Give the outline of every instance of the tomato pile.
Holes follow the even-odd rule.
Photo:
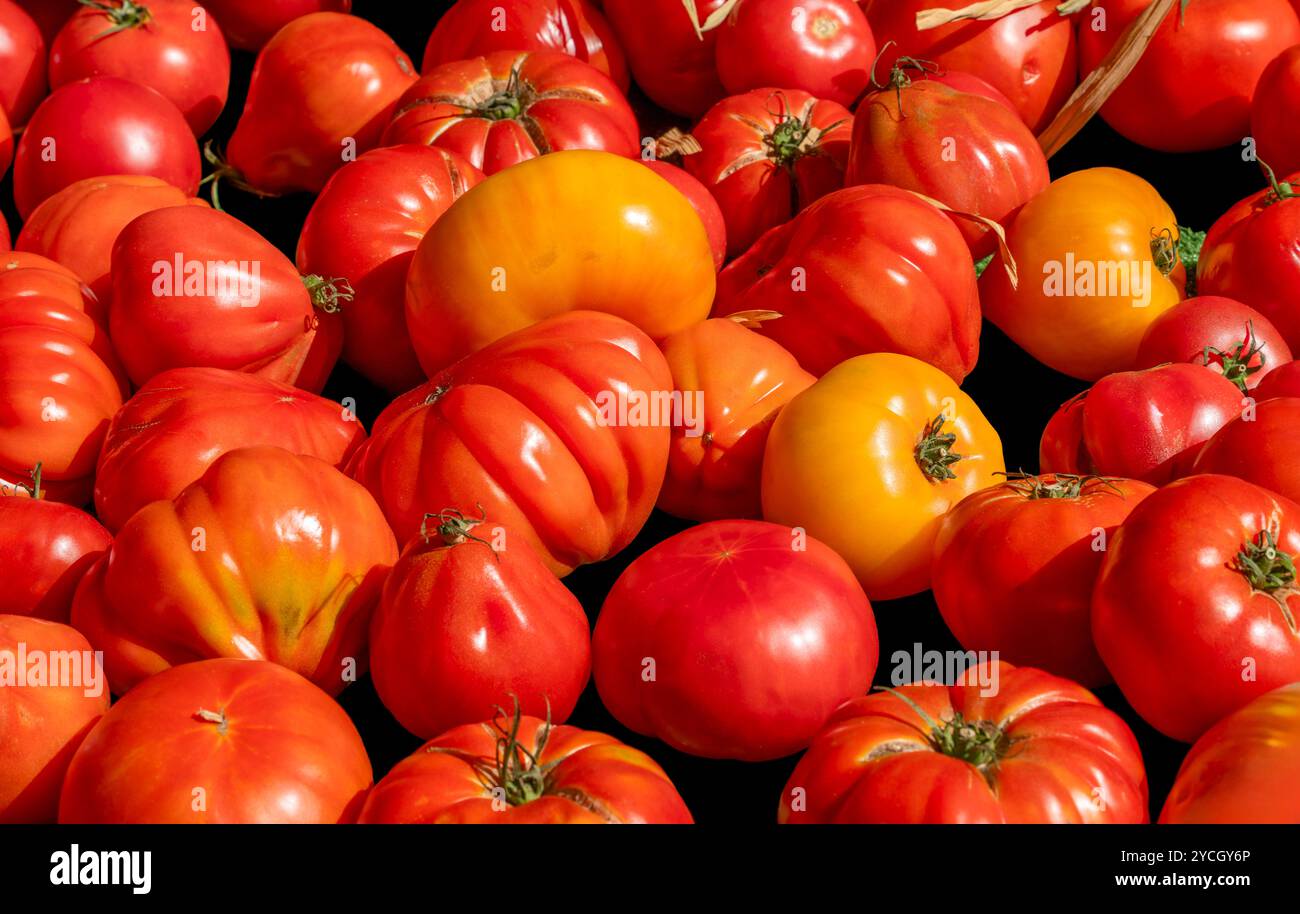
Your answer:
[[[1086,0],[1005,2],[991,19],[927,0],[463,0],[415,13],[346,0],[0,0],[0,562],[0,823],[689,823],[733,816],[778,823],[1300,823],[1300,463],[1289,455],[1300,424],[1300,117],[1300,5],[1287,0]],[[1170,153],[1184,153],[1233,198],[1175,215],[1195,186],[1172,178]]]

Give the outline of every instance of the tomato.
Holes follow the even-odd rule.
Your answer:
[[[1257,400],[1262,400],[1277,397],[1300,397],[1300,362],[1292,361],[1281,364],[1268,374],[1259,384],[1254,391],[1254,395]]]
[[[950,70],[940,67],[937,71],[925,70],[924,78],[930,81],[939,83],[959,92],[975,95],[994,101],[1018,115],[1015,104],[993,85],[977,75],[959,70]]]
[[[351,158],[378,145],[399,97],[417,80],[413,64],[386,33],[363,19],[339,13],[319,12],[292,19],[262,49],[253,68],[245,106],[226,149],[226,165],[218,174],[230,176],[237,185],[266,196],[300,191],[319,192],[331,174]]]
[[[173,185],[191,197],[196,193],[201,172],[197,143],[179,109],[151,88],[116,77],[103,76],[70,83],[55,90],[35,111],[17,147],[14,169],[14,195],[19,212],[25,220],[40,202],[67,186],[86,178],[108,175],[151,175]]]
[[[362,824],[606,824],[693,824],[684,802],[662,769],[647,755],[603,734],[526,717],[517,712],[511,722],[499,716],[491,721],[460,726],[436,738],[398,764],[370,792],[357,820]]]
[[[419,532],[425,513],[450,506],[481,504],[489,517],[536,550],[551,571],[564,575],[577,566],[613,555],[631,542],[651,512],[664,478],[673,415],[662,405],[673,387],[667,365],[652,341],[632,325],[612,315],[579,311],[557,316],[510,335],[445,370],[393,402],[376,421],[370,438],[351,460],[348,471],[372,491],[401,542],[406,543]]]
[[[1121,135],[1148,148],[1169,152],[1199,151],[1236,144],[1249,133],[1252,93],[1264,69],[1280,52],[1300,42],[1300,20],[1288,0],[1197,0],[1171,9],[1133,70],[1101,109],[1101,117]],[[1079,32],[1079,69],[1084,75],[1096,68],[1139,14],[1149,6],[1149,0],[1099,0],[1081,20]]]
[[[14,143],[12,129],[4,110],[0,107],[0,178],[3,178],[13,160]],[[6,223],[3,229],[5,238],[8,239],[8,228]]]
[[[382,140],[387,145],[403,143],[434,145],[455,151],[488,174],[548,152],[566,149],[601,149],[631,158],[639,153],[641,136],[633,111],[615,84],[597,69],[560,51],[497,51],[488,56],[445,63],[432,68],[403,94]]]
[[[139,215],[170,206],[206,204],[158,178],[145,175],[115,175],[87,178],[69,185],[46,199],[28,217],[16,241],[16,249],[40,254],[68,267],[88,285],[101,304],[106,304],[111,294],[111,257],[113,244],[123,228]]]
[[[683,168],[660,160],[643,160],[643,163],[658,175],[666,180],[687,198],[704,224],[713,255],[715,268],[720,270],[725,262],[727,254],[727,240],[725,219],[717,200],[705,185]]]
[[[604,13],[627,57],[628,64],[639,88],[657,105],[675,114],[695,119],[725,94],[714,62],[718,30],[696,32],[696,24],[702,25],[725,4],[726,0],[630,0],[604,0]],[[692,20],[689,9],[694,9],[696,18]]]
[[[800,91],[761,89],[724,99],[712,107],[692,132],[702,149],[683,158],[686,169],[708,187],[721,208],[726,224],[729,256],[737,256],[745,252],[765,231],[785,222],[814,201],[843,186],[845,161],[848,156],[852,114],[838,103],[820,100]]]
[[[1202,296],[1188,299],[1165,312],[1149,326],[1140,344],[1136,364],[1138,368],[1154,367],[1167,362],[1190,362],[1205,366],[1229,379],[1244,392],[1254,388],[1276,367],[1292,360],[1291,350],[1273,323],[1255,310],[1234,300],[1217,296]]]
[[[313,205],[298,241],[296,260],[301,273],[348,279],[353,294],[336,315],[321,315],[324,321],[341,319],[343,328],[342,358],[366,378],[392,392],[406,391],[425,380],[406,329],[404,302],[406,273],[420,239],[445,211],[470,188],[482,180],[482,173],[458,154],[446,149],[404,145],[373,150],[345,165],[330,178]]]
[[[1220,721],[1199,738],[1185,758],[1158,820],[1162,824],[1294,824],[1300,820],[1300,796],[1295,788],[1300,781],[1300,683],[1292,683],[1261,696]]]
[[[362,740],[344,711],[322,691],[294,673],[275,664],[241,659],[220,659],[188,663],[152,677],[118,701],[91,732],[73,757],[59,802],[60,823],[151,824],[223,823],[228,824],[328,824],[352,819],[372,781],[372,770]]]
[[[1090,612],[1092,592],[1108,540],[1134,507],[1155,488],[1139,481],[1091,476],[1016,476],[1001,484],[979,491],[962,500],[943,518],[935,544],[932,580],[935,600],[949,628],[966,651],[995,652],[1018,665],[1032,666],[1095,688],[1111,681],[1091,641]]]
[[[96,5],[85,5],[65,23],[50,47],[49,79],[52,89],[91,76],[109,75],[124,78],[157,90],[181,111],[196,136],[203,134],[217,119],[225,105],[230,81],[230,55],[217,22],[208,20],[206,11],[187,0],[102,0]]]
[[[774,87],[805,91],[816,97],[849,107],[868,85],[877,47],[865,14],[853,0],[747,0],[737,5],[719,28],[715,54],[719,77],[727,92],[734,95],[750,90]]]
[[[27,11],[38,27],[47,46],[52,43],[60,28],[80,7],[80,0],[17,0],[17,5]]]
[[[1240,415],[1226,424],[1198,450],[1189,472],[1196,474],[1223,474],[1247,480],[1293,500],[1300,500],[1300,463],[1293,458],[1292,444],[1300,415],[1300,398],[1288,396],[1265,400],[1242,410]]]
[[[16,127],[24,125],[46,92],[47,77],[46,43],[34,19],[22,8],[11,0],[0,0],[0,108],[6,112],[11,123]]]
[[[408,731],[427,739],[458,726],[483,721],[515,697],[523,712],[547,715],[561,723],[568,718],[586,685],[591,665],[590,634],[586,615],[581,605],[524,540],[513,541],[485,515],[475,517],[453,507],[426,518],[426,528],[408,544],[389,576],[371,626],[370,658],[373,682],[384,705]]]
[[[1291,113],[1291,102],[1300,92],[1300,44],[1282,52],[1265,67],[1255,87],[1251,104],[1250,133],[1256,143],[1256,153],[1259,159],[1267,163],[1279,174],[1290,174],[1300,170],[1300,129]]]
[[[99,718],[109,709],[109,695],[89,643],[75,630],[60,623],[12,615],[0,615],[0,744],[6,748],[0,756],[0,824],[54,822],[57,812],[60,789],[73,754]]]
[[[930,586],[932,552],[943,515],[966,496],[994,484],[1004,469],[1001,440],[975,404],[945,373],[916,359],[890,352],[855,357],[837,366],[786,405],[770,431],[762,469],[762,506],[765,519],[800,527],[829,545],[847,560],[871,599],[892,599],[923,591]]]
[[[97,517],[111,530],[119,530],[137,510],[154,501],[170,500],[199,478],[219,456],[239,448],[273,446],[342,466],[366,436],[354,413],[333,402],[279,382],[254,375],[212,368],[181,368],[160,373],[142,387],[111,420],[99,458],[94,495]]]
[[[974,368],[979,352],[980,305],[969,248],[949,217],[906,190],[876,185],[846,188],[823,197],[786,224],[767,233],[751,249],[720,272],[713,315],[721,317],[744,311],[775,311],[783,318],[764,323],[760,331],[790,351],[805,369],[819,376],[846,359],[863,353],[898,352],[929,362],[959,382]]]
[[[1133,367],[1142,337],[1151,323],[1180,300],[1185,273],[1175,249],[1179,231],[1175,216],[1151,185],[1133,174],[1112,168],[1096,168],[1065,175],[1031,200],[1006,225],[1009,250],[1018,267],[1020,282],[1014,288],[998,256],[980,279],[980,302],[987,317],[1035,359],[1058,371],[1089,382]]]
[[[298,18],[316,12],[349,13],[353,0],[206,0],[204,7],[219,20],[223,32],[231,47],[257,52],[283,27]]]
[[[1050,180],[1046,158],[1035,137],[1013,111],[989,99],[960,92],[933,80],[914,80],[901,60],[893,69],[889,85],[869,95],[858,107],[853,121],[851,149],[845,176],[846,184],[887,184],[921,193],[956,210],[1004,223],[1015,211],[1048,187]],[[962,219],[954,219],[977,259],[994,251],[997,239],[986,226]]]
[[[577,309],[597,310],[623,317],[657,340],[705,318],[714,295],[716,276],[707,234],[699,217],[678,191],[635,161],[606,152],[573,150],[529,160],[489,178],[471,191],[427,232],[417,249],[407,279],[405,316],[420,364],[430,376],[498,338],[550,316]]]
[[[782,346],[733,320],[712,318],[669,337],[662,345],[676,391],[680,391],[684,404],[693,406],[692,423],[673,427],[667,474],[657,507],[676,516],[702,521],[761,516],[760,488],[763,453],[772,423],[785,404],[815,381]]]
[[[38,254],[20,251],[6,254],[0,261],[0,301],[24,297],[38,297],[64,305],[68,310],[85,312],[97,323],[103,324],[106,315],[93,293],[78,276],[65,266]]]
[[[839,708],[795,768],[777,811],[782,824],[1139,824],[1148,822],[1146,775],[1139,747],[1129,727],[1082,686],[1039,670],[999,662],[970,669],[958,683],[917,682],[880,694],[859,697]],[[991,695],[981,681],[996,683]]]
[[[629,80],[625,56],[603,14],[589,0],[459,0],[439,18],[425,48],[421,69],[426,74],[441,64],[478,57],[495,51],[551,49],[561,51],[593,66],[611,78],[621,91],[627,91]]]
[[[863,5],[878,45],[894,41],[896,54],[937,63],[948,69],[964,71],[982,78],[1011,100],[1029,128],[1037,133],[1046,127],[1074,90],[1077,82],[1077,51],[1074,22],[1057,14],[1058,0],[1047,0],[991,20],[961,20],[924,31],[916,29],[917,13],[937,7],[934,0],[863,0]]]

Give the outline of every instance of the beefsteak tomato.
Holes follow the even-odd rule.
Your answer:
[[[1198,450],[1190,470],[1190,474],[1221,474],[1244,479],[1300,503],[1300,462],[1293,457],[1293,443],[1300,418],[1300,398],[1286,396],[1247,405],[1236,418],[1226,424]]]
[[[1232,381],[1243,393],[1253,389],[1275,368],[1292,360],[1292,353],[1286,341],[1268,318],[1253,309],[1234,300],[1217,296],[1203,296],[1187,299],[1165,312],[1149,326],[1139,346],[1136,367],[1147,368],[1170,362],[1190,362],[1207,367]]]
[[[626,55],[628,65],[639,88],[657,105],[675,114],[693,119],[700,117],[715,102],[726,94],[717,73],[715,54],[717,28],[705,31],[700,28],[726,4],[726,0],[603,0],[604,13]]]
[[[216,17],[227,40],[232,47],[250,51],[258,51],[281,29],[295,19],[312,13],[323,12],[350,13],[353,0],[205,0],[204,7]]]
[[[47,90],[47,44],[37,24],[27,11],[11,0],[0,0],[0,109],[4,109],[13,127],[22,127],[26,122]]]

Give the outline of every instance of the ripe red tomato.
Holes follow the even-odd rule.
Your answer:
[[[660,160],[642,160],[643,164],[670,183],[689,200],[704,224],[713,254],[715,267],[720,270],[725,262],[727,254],[727,240],[725,219],[717,200],[705,185],[683,168]]]
[[[196,193],[201,172],[197,143],[179,109],[153,89],[117,77],[103,76],[70,83],[55,90],[35,111],[17,147],[14,169],[14,195],[19,212],[25,220],[40,202],[67,186],[85,178],[109,175],[152,175],[173,185],[191,197]]]
[[[637,558],[618,579],[600,611],[593,639],[593,674],[603,704],[618,721],[635,732],[660,738],[677,750],[706,757],[756,761],[785,757],[805,747],[837,705],[869,688],[878,660],[878,638],[871,605],[848,565],[832,549],[798,529],[760,521],[736,520],[705,523],[665,540]]]
[[[322,691],[294,673],[275,664],[241,659],[218,659],[185,664],[152,677],[118,701],[89,734],[73,757],[59,802],[60,823],[149,824],[327,824],[352,820],[372,782],[372,770],[362,740],[344,711]]]
[[[641,137],[634,112],[616,85],[598,69],[559,51],[497,51],[486,56],[440,64],[428,71],[402,95],[383,137],[383,144],[413,143],[439,146],[455,151],[489,175],[535,156],[562,149],[599,149],[630,157],[639,155]]]
[[[673,386],[665,359],[649,338],[623,319],[597,312],[574,311],[548,319],[507,336],[442,371],[392,403],[376,421],[370,438],[351,460],[348,471],[372,491],[402,543],[417,535],[429,506],[482,505],[488,516],[535,549],[552,572],[565,575],[579,565],[612,556],[631,542],[651,512],[664,478],[672,417],[661,406]]]
[[[103,305],[81,279],[70,269],[46,257],[35,253],[15,251],[0,258],[0,300],[22,297],[49,298],[71,310],[83,311],[101,326],[106,323],[106,314]]]
[[[389,576],[371,625],[370,659],[373,682],[384,705],[407,730],[426,740],[455,727],[490,719],[495,708],[507,705],[513,696],[524,713],[542,715],[561,723],[569,717],[587,683],[591,664],[590,632],[587,617],[581,605],[523,539],[513,540],[484,514],[476,517],[450,506],[426,518],[426,529],[409,543]]]
[[[378,144],[399,97],[418,78],[409,59],[383,30],[356,16],[321,11],[292,19],[261,49],[253,70],[245,106],[227,146],[227,164],[221,173],[257,193],[275,195],[298,191],[319,192],[331,174],[345,163]]]
[[[1263,71],[1255,87],[1251,107],[1250,134],[1256,142],[1256,153],[1259,159],[1269,164],[1277,174],[1290,174],[1300,170],[1300,126],[1291,112],[1292,100],[1300,94],[1300,45],[1288,48],[1273,59]]]
[[[877,46],[866,16],[854,0],[745,0],[734,7],[717,31],[716,60],[718,74],[727,92],[732,95],[769,86],[801,91],[846,106],[853,104],[869,83]]]
[[[479,824],[492,823],[607,824],[692,824],[692,817],[664,771],[650,757],[604,734],[552,724],[516,713],[511,722],[499,716],[491,721],[461,726],[436,738],[396,765],[369,794],[357,820],[362,824]]]
[[[17,0],[17,5],[25,9],[38,26],[47,46],[52,43],[60,28],[80,8],[80,0]]]
[[[1300,362],[1293,361],[1284,363],[1273,370],[1261,381],[1254,391],[1254,395],[1257,400],[1263,400],[1276,397],[1300,397]]]
[[[37,24],[25,10],[11,0],[0,0],[0,109],[4,110],[13,126],[19,127],[25,124],[46,91],[47,68],[46,43]]]
[[[8,119],[4,112],[3,108],[0,108],[0,179],[3,178],[13,160],[14,143],[12,129]],[[8,229],[7,223],[2,227],[7,247]]]
[[[629,67],[638,86],[657,105],[675,114],[695,119],[726,94],[718,77],[715,60],[718,30],[696,31],[697,24],[703,26],[728,0],[635,0],[603,0],[604,13],[626,54]]]
[[[1300,415],[1300,398],[1289,396],[1265,400],[1243,410],[1242,414],[1219,430],[1198,452],[1188,473],[1195,474],[1222,474],[1244,479],[1291,499],[1300,501],[1300,462],[1295,459],[1292,444]]]
[[[1118,133],[1148,148],[1170,152],[1207,150],[1238,143],[1249,133],[1252,93],[1264,69],[1281,51],[1300,42],[1300,20],[1288,0],[1198,0],[1172,7],[1132,72],[1111,95],[1099,113]],[[1082,75],[1095,69],[1137,16],[1150,5],[1149,0],[1099,0],[1079,21],[1079,64]]]
[[[78,631],[60,623],[14,615],[0,615],[0,655],[6,656],[9,673],[0,679],[0,743],[6,750],[0,754],[0,824],[53,822],[57,814],[60,789],[73,754],[95,723],[109,709],[109,694],[89,643]],[[4,503],[19,499],[0,499],[0,511]],[[22,675],[23,680],[10,679]]]
[[[1244,392],[1255,388],[1275,368],[1292,360],[1291,349],[1271,321],[1257,311],[1234,300],[1217,296],[1202,296],[1185,300],[1164,313],[1150,325],[1139,347],[1136,368],[1154,367],[1167,362],[1189,362],[1205,366],[1229,379]]]
[[[1018,115],[1015,104],[1004,94],[980,76],[960,70],[950,70],[941,68],[936,71],[927,70],[923,76],[928,80],[939,83],[957,91],[982,97],[996,102]]]
[[[1090,624],[1091,593],[1110,537],[1137,504],[1155,489],[1139,481],[1091,476],[1020,476],[968,496],[944,516],[935,545],[932,584],[935,600],[947,625],[966,651],[994,651],[1017,665],[1033,666],[1094,688],[1111,680],[1093,645]]]
[[[273,446],[342,466],[366,436],[361,424],[349,408],[287,385],[254,375],[212,368],[183,368],[162,372],[142,387],[111,420],[99,458],[94,494],[97,517],[111,530],[119,530],[138,509],[154,501],[170,500],[199,478],[219,456],[236,449],[257,446]]]
[[[312,13],[321,12],[350,13],[352,0],[205,0],[204,7],[219,20],[223,32],[231,47],[252,51],[260,50],[278,31],[293,20]]]
[[[230,83],[230,56],[219,26],[209,19],[206,11],[189,0],[102,0],[98,4],[85,5],[65,23],[50,47],[49,79],[52,89],[91,76],[107,75],[120,77],[157,90],[181,111],[196,136],[202,135],[217,119],[225,105]]]
[[[819,376],[849,357],[872,352],[898,352],[931,363],[959,382],[974,368],[978,355],[981,319],[974,267],[966,241],[946,215],[906,190],[878,185],[848,187],[823,197],[786,224],[771,231],[719,274],[713,316],[760,310],[780,312],[782,319],[763,323],[760,331],[788,349],[805,369]]]
[[[883,694],[859,697],[839,707],[792,773],[778,811],[778,822],[790,824],[1039,824],[1069,823],[1136,824],[1148,822],[1147,780],[1139,746],[1128,726],[1081,686],[1039,670],[999,662],[966,672],[967,680],[951,685],[920,681]],[[999,685],[991,695],[978,680],[994,681]]]
[[[1041,472],[1129,478],[1161,485],[1185,473],[1200,446],[1243,409],[1243,393],[1222,376],[1188,363],[1178,362],[1140,371],[1112,373],[1099,381],[1093,387],[1062,405],[1046,426],[1040,445]]]
[[[842,187],[853,115],[838,103],[820,100],[800,91],[761,89],[724,99],[710,109],[692,132],[703,150],[684,157],[685,168],[709,188],[721,208],[726,225],[729,256],[737,256],[745,252],[765,231],[784,223],[815,200]]]

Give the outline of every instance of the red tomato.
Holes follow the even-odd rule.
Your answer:
[[[0,677],[0,760],[0,824],[54,822],[57,813],[60,790],[72,756],[95,723],[109,709],[109,694],[89,643],[75,630],[60,623],[12,615],[0,615],[0,657],[5,657],[8,672]]]
[[[974,368],[978,355],[981,320],[975,274],[969,249],[952,220],[908,191],[884,186],[854,186],[823,197],[786,224],[765,234],[751,249],[720,272],[713,316],[760,310],[780,312],[782,319],[764,323],[760,331],[788,349],[805,369],[819,376],[851,356],[874,352],[898,352],[931,363],[959,382]]]
[[[1263,400],[1276,397],[1300,397],[1300,362],[1293,361],[1284,363],[1273,370],[1261,381],[1254,391],[1254,395],[1257,400]]]
[[[359,154],[378,145],[400,95],[417,80],[412,63],[387,34],[363,19],[339,13],[317,12],[292,20],[261,49],[252,73],[245,106],[227,146],[227,165],[221,174],[230,174],[237,184],[262,194],[276,195],[298,191],[319,192],[333,172]]]
[[[97,517],[111,530],[119,530],[138,509],[154,501],[173,499],[187,486],[200,478],[219,456],[236,449],[257,446],[274,446],[341,466],[366,436],[354,413],[339,404],[260,376],[212,368],[183,368],[162,372],[142,387],[111,420],[99,458],[94,494]]]
[[[725,262],[727,254],[727,240],[725,219],[717,200],[706,186],[683,168],[660,160],[641,160],[646,166],[669,182],[689,200],[704,224],[713,254],[716,268],[720,270]]]
[[[0,178],[3,178],[13,160],[14,143],[12,129],[4,110],[0,107]],[[5,239],[9,238],[7,224],[3,228]]]
[[[713,106],[692,132],[703,150],[684,157],[685,168],[709,188],[721,208],[726,224],[729,256],[738,256],[746,251],[766,231],[785,222],[815,200],[842,187],[852,122],[852,114],[838,103],[820,100],[803,92],[761,89],[725,99]]]
[[[1139,347],[1136,368],[1147,368],[1170,362],[1190,362],[1207,367],[1232,381],[1244,392],[1257,387],[1272,370],[1292,359],[1291,350],[1272,322],[1255,310],[1234,300],[1216,296],[1202,296],[1185,300],[1162,314],[1148,328]]]
[[[860,96],[870,81],[870,71],[878,49],[866,16],[854,0],[742,0],[718,29],[716,60],[718,74],[727,92],[732,95],[769,86],[801,91],[848,107]]]
[[[376,421],[371,437],[350,462],[349,472],[372,491],[403,544],[416,535],[430,506],[482,505],[488,516],[535,548],[552,572],[566,574],[578,565],[607,558],[628,545],[648,518],[661,487],[667,460],[671,416],[650,405],[660,403],[672,387],[668,366],[651,340],[627,321],[604,313],[576,311],[550,318],[505,337],[433,376],[429,381],[395,400]]]
[[[521,717],[517,711],[511,723],[499,716],[491,721],[461,726],[436,738],[394,767],[368,795],[359,817],[361,824],[541,824],[692,824],[690,812],[662,769],[650,757],[604,734],[551,724],[533,717]]]
[[[999,662],[967,671],[965,680],[952,685],[919,681],[891,692],[855,698],[837,710],[792,773],[778,811],[778,822],[792,824],[1047,824],[1064,823],[1135,824],[1148,822],[1146,774],[1137,741],[1125,723],[1081,686],[1039,670]],[[998,682],[992,695],[977,680]]]
[[[551,49],[561,51],[593,66],[611,78],[621,91],[628,90],[629,78],[624,55],[603,15],[589,0],[459,0],[439,19],[426,45],[421,73],[428,73],[441,64],[478,57],[495,51]]]
[[[670,537],[636,559],[617,580],[599,614],[593,640],[594,677],[603,704],[618,721],[637,733],[658,737],[679,751],[707,757],[756,761],[785,757],[805,747],[838,704],[869,688],[878,660],[877,632],[871,605],[848,565],[831,549],[801,530],[760,521],[712,521]]]
[[[984,79],[974,74],[958,70],[940,69],[936,72],[927,70],[924,78],[939,83],[957,91],[982,97],[996,102],[1018,114],[1015,104],[1004,94]]]
[[[47,74],[46,43],[37,24],[27,12],[11,0],[0,0],[0,108],[6,112],[10,121],[15,127],[24,125],[45,93]]]
[[[363,742],[345,712],[322,691],[292,672],[274,664],[240,659],[220,659],[185,664],[157,675],[118,701],[94,728],[73,757],[59,803],[60,823],[151,824],[223,823],[228,824],[328,824],[352,819],[373,779]]]
[[[85,5],[67,21],[50,47],[49,79],[52,89],[88,77],[104,75],[121,77],[157,90],[181,111],[196,136],[203,134],[217,119],[225,105],[230,83],[230,56],[217,22],[209,20],[206,11],[189,0],[103,0],[95,5]]]
[[[1179,362],[1145,370],[1110,374],[1059,408],[1046,427],[1040,445],[1041,472],[1131,478],[1159,486],[1185,473],[1200,446],[1224,425],[1239,414],[1243,406],[1243,393],[1223,377],[1194,365]]]
[[[968,496],[944,516],[935,545],[932,585],[935,600],[947,625],[966,651],[994,651],[1018,665],[1029,665],[1095,688],[1111,681],[1092,643],[1090,609],[1093,588],[1109,538],[1137,504],[1155,489],[1135,480],[1050,475],[1019,477]]]
[[[1252,93],[1267,64],[1283,50],[1300,42],[1300,20],[1288,0],[1197,0],[1172,7],[1134,69],[1101,109],[1101,116],[1116,132],[1148,148],[1170,152],[1207,150],[1238,143],[1249,133]],[[1138,15],[1150,5],[1149,0],[1099,0],[1079,21],[1079,66],[1084,75],[1095,69]]]
[[[782,407],[816,380],[780,345],[729,319],[711,319],[668,337],[662,345],[677,390],[693,410],[694,427],[684,424],[673,427],[667,474],[657,507],[677,516],[697,520],[761,517],[761,470],[768,433]]]
[[[393,120],[383,134],[383,144],[414,143],[444,147],[458,153],[487,174],[552,151],[567,149],[599,149],[630,157],[639,155],[641,137],[634,113],[616,85],[598,69],[559,51],[498,51],[487,56],[444,63],[430,69],[399,98]]]
[[[1243,410],[1242,414],[1219,430],[1198,452],[1189,472],[1193,474],[1222,474],[1244,479],[1291,499],[1300,501],[1300,462],[1295,459],[1292,445],[1300,416],[1300,398],[1288,396],[1265,400]]]
[[[628,63],[637,84],[655,104],[675,114],[696,119],[725,94],[718,76],[715,61],[715,49],[718,31],[697,32],[696,25],[702,25],[728,0],[617,0],[603,0],[604,13],[627,56]],[[697,20],[692,20],[690,11],[693,7]]]
[[[86,284],[70,269],[44,256],[34,253],[18,251],[6,254],[0,261],[0,301],[20,297],[36,297],[52,299],[72,310],[85,312],[98,324],[106,324],[106,314],[103,307]]]
[[[80,7],[80,0],[17,0],[17,5],[25,9],[38,26],[47,46],[52,42],[62,26]]]
[[[1279,174],[1290,174],[1300,170],[1300,126],[1292,113],[1293,99],[1300,95],[1300,44],[1289,48],[1273,59],[1264,70],[1255,87],[1251,107],[1250,135],[1255,139],[1257,158],[1267,163]]]
[[[252,51],[260,50],[279,30],[293,20],[312,13],[327,12],[349,13],[353,0],[205,0],[204,7],[220,21],[222,31],[232,47]]]
[[[179,109],[153,89],[117,77],[106,76],[72,82],[55,90],[35,111],[17,147],[14,169],[14,195],[19,212],[25,220],[41,201],[80,179],[109,175],[150,175],[166,181],[192,197],[196,193],[201,172],[197,143]]]
[[[472,517],[454,507],[426,517],[426,529],[410,542],[390,574],[372,622],[370,657],[373,681],[383,704],[406,729],[425,740],[460,725],[482,722],[515,697],[524,713],[542,714],[561,723],[569,717],[587,683],[591,663],[590,632],[587,617],[580,603],[522,539],[513,542],[485,516]]]

